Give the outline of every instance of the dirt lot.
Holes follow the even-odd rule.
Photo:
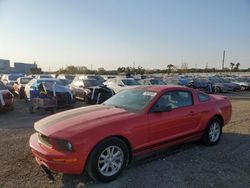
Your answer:
[[[250,92],[246,92],[232,95],[233,115],[231,122],[223,129],[224,133],[220,142],[216,147],[206,147],[198,142],[186,144],[141,158],[136,159],[122,174],[116,181],[106,184],[92,182],[86,175],[78,176],[59,174],[53,174],[55,181],[51,181],[40,167],[36,163],[30,152],[28,145],[29,136],[33,133],[33,122],[47,115],[29,114],[27,104],[20,100],[16,100],[15,105],[15,112],[0,114],[0,188],[5,187],[221,187],[240,187],[238,188],[250,187]]]

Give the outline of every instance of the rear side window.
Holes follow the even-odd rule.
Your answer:
[[[210,100],[210,97],[207,95],[202,93],[198,93],[198,97],[200,102],[205,102]]]

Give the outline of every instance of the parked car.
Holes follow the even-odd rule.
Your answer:
[[[77,75],[78,79],[94,79],[102,83],[106,81],[103,77],[99,75],[90,74],[86,74],[84,75]]]
[[[4,82],[0,81],[0,112],[5,111],[13,110],[14,109],[13,100],[14,96],[13,95],[3,83]]]
[[[162,80],[158,78],[149,78],[147,79],[143,79],[138,81],[143,85],[167,85],[167,83]]]
[[[35,75],[35,78],[38,79],[45,79],[49,78],[53,79],[54,77],[52,75],[48,74],[38,74],[40,75]]]
[[[70,87],[70,85],[72,82],[72,80],[64,79],[60,78],[59,80],[57,77],[57,79],[61,85],[68,87]]]
[[[1,79],[1,80],[12,93],[13,91],[13,86],[15,82],[18,78],[23,76],[23,74],[4,74]]]
[[[248,90],[250,87],[250,82],[248,82],[248,79],[243,77],[239,77],[239,78],[232,79],[234,80],[232,82],[240,85],[242,91],[243,90]]]
[[[223,82],[218,79],[213,77],[209,77],[208,79],[213,85],[214,94],[215,93],[226,93],[230,91],[233,91],[233,87],[229,85],[224,84]]]
[[[207,93],[212,93],[214,92],[213,85],[211,82],[212,81],[210,81],[205,78],[196,78],[192,80],[187,84],[187,88],[188,87],[196,89],[200,89],[199,90],[204,92]]]
[[[236,91],[241,90],[241,86],[239,84],[231,82],[231,80],[227,78],[220,78],[220,81],[226,85],[226,86],[234,88],[233,89],[233,91]]]
[[[89,104],[98,104],[103,102],[109,98],[114,94],[114,91],[106,86],[107,85],[103,85],[102,82],[99,81],[95,79],[83,79],[80,77],[81,78],[77,78],[71,83],[70,88],[72,91],[76,99],[79,99],[84,101],[88,103]]]
[[[104,81],[104,85],[106,85],[110,88],[116,93],[117,93],[123,90],[134,88],[141,85],[140,83],[133,78],[115,78],[111,79],[108,79],[105,83]]]
[[[178,85],[182,85],[183,86],[187,85],[190,81],[191,80],[187,77],[183,76],[184,77],[180,77],[178,81]]]
[[[81,174],[84,170],[94,179],[106,182],[114,180],[130,162],[134,156],[140,155],[174,145],[195,140],[201,140],[208,146],[216,145],[220,140],[223,126],[230,121],[232,110],[231,104],[228,98],[224,96],[214,95],[208,95],[200,91],[185,87],[177,86],[142,86],[137,88],[123,91],[118,93],[100,105],[96,105],[74,109],[53,115],[36,122],[34,126],[36,133],[31,136],[29,143],[32,152],[39,164],[48,170],[70,174]]]
[[[18,95],[20,98],[21,99],[25,98],[25,88],[26,84],[34,78],[31,77],[22,77],[18,78],[15,82],[13,86],[13,90],[14,94]]]
[[[46,88],[49,95],[52,96],[54,95],[54,91],[57,99],[57,101],[58,107],[67,106],[67,105],[71,105],[74,101],[72,93],[68,87],[64,86],[62,82],[59,81],[61,80],[55,79],[47,78],[45,79],[32,79],[25,87],[25,94],[27,98],[27,100],[38,97],[40,96],[39,89],[40,88],[38,88],[41,83],[45,84],[45,88]],[[52,87],[51,84],[52,84],[56,85]],[[46,86],[47,84],[47,88]]]

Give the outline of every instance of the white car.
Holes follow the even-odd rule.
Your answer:
[[[132,78],[111,78],[113,79],[109,79],[105,82],[103,84],[108,86],[109,88],[113,89],[115,93],[117,93],[123,90],[128,89],[134,88],[142,84],[139,83],[139,82]]]

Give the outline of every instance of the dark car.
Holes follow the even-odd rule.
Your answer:
[[[212,77],[209,77],[208,79],[213,85],[214,93],[226,93],[230,91],[233,91],[233,87],[230,85],[224,84],[220,79]]]
[[[226,78],[220,78],[220,81],[226,85],[226,86],[231,87],[232,87],[233,91],[236,91],[241,90],[241,86],[239,84],[235,83],[233,83],[230,79]]]
[[[72,82],[71,87],[70,87],[76,99],[79,99],[84,101],[88,103],[89,104],[99,104],[103,102],[109,98],[114,94],[114,91],[106,86],[107,85],[103,85],[102,82],[99,81],[94,79],[85,79],[77,78]]]
[[[212,93],[214,92],[213,89],[213,85],[208,79],[202,78],[196,78],[190,81],[189,82],[187,85],[187,87],[192,87],[190,88],[198,89],[204,92],[208,93]]]
[[[3,83],[3,82],[0,81],[0,112],[8,110],[13,110],[13,95]]]

